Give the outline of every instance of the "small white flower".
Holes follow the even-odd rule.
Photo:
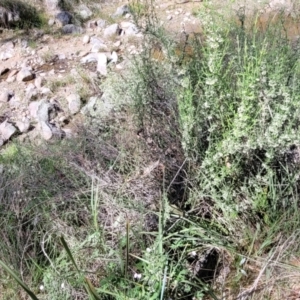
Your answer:
[[[137,280],[140,280],[142,278],[142,274],[138,273],[134,273],[134,274],[133,278]]]
[[[64,281],[61,285],[61,288],[64,289],[65,287]]]
[[[39,287],[40,291],[43,291],[44,289],[44,285],[40,285]]]
[[[146,251],[149,253],[152,251],[151,248],[146,248]]]
[[[208,85],[213,85],[217,82],[217,78],[210,78],[208,79],[207,79],[205,83]]]

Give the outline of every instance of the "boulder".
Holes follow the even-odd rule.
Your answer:
[[[127,22],[123,21],[125,22],[121,22],[120,26],[124,32],[124,34],[128,36],[135,35],[139,33],[139,31],[136,25],[131,22],[125,21]]]
[[[62,33],[65,34],[80,34],[84,32],[82,31],[84,31],[82,27],[74,25],[75,24],[68,24],[62,27]]]
[[[47,10],[54,11],[58,9],[59,9],[59,5],[61,1],[62,0],[44,0],[44,2],[46,6]]]
[[[3,91],[0,91],[0,103],[5,103],[7,102],[14,96],[14,92],[5,90],[1,90]]]
[[[83,57],[80,61],[82,63],[97,62],[98,60],[98,53],[91,53]]]
[[[48,140],[50,140],[51,139],[53,135],[50,125],[49,126],[48,122],[40,122],[39,125],[40,133],[43,139]]]
[[[114,50],[111,54],[111,62],[113,63],[117,63],[118,59],[118,55]]]
[[[106,25],[106,21],[102,19],[100,19],[96,21],[96,24],[98,28],[104,29]]]
[[[26,133],[28,132],[30,127],[30,123],[29,119],[25,118],[25,119],[21,121],[17,121],[16,124],[17,127],[21,133]]]
[[[17,129],[10,123],[6,120],[0,124],[0,136],[3,141],[5,141],[9,140],[16,131]]]
[[[83,38],[83,44],[88,44],[90,41],[90,36],[89,35],[85,35]]]
[[[106,76],[107,74],[107,57],[105,53],[100,53],[98,54],[97,67],[97,73],[98,71],[101,75]]]
[[[71,114],[73,115],[79,112],[81,108],[81,100],[79,95],[77,94],[70,94],[67,98],[68,103],[68,107]]]
[[[104,44],[104,41],[98,38],[92,37],[90,42],[92,45],[91,53],[92,52],[99,52],[101,50],[107,51],[107,45]]]
[[[20,82],[30,81],[30,80],[34,79],[35,75],[32,72],[31,68],[27,67],[23,67],[19,72],[17,75],[17,81]]]
[[[93,13],[92,12],[86,5],[82,4],[78,7],[77,11],[80,16],[83,20],[86,20],[91,17]]]
[[[55,17],[56,23],[61,27],[65,26],[65,25],[73,23],[72,22],[72,18],[73,18],[71,14],[69,12],[65,11],[62,11],[58,13]]]
[[[38,108],[36,112],[36,117],[39,122],[48,122],[50,119],[50,114],[54,109],[53,105],[47,100],[44,99],[39,102]]]
[[[116,18],[121,17],[127,14],[128,13],[130,13],[130,9],[128,5],[124,4],[126,5],[123,5],[117,8],[115,12],[112,16],[112,18]]]
[[[115,23],[116,24],[113,24],[109,26],[104,29],[104,34],[103,32],[104,37],[111,37],[117,35],[121,34],[120,33],[120,29],[119,25]]]

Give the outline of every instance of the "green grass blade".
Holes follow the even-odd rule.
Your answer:
[[[81,274],[81,273],[75,261],[69,248],[66,242],[63,237],[62,235],[61,238],[60,238],[64,248],[65,248],[66,251],[68,255],[76,269],[79,274]]]
[[[89,294],[97,300],[101,300],[101,299],[97,292],[95,288],[89,279],[85,277],[86,286]]]
[[[35,295],[29,288],[17,275],[12,269],[7,266],[4,262],[0,260],[0,266],[2,266],[4,270],[8,272],[13,278],[23,289],[30,297],[31,299],[35,300],[39,300]]]
[[[125,272],[125,277],[126,279],[128,274],[129,260],[129,225],[130,227],[129,222],[129,221],[127,218],[126,223],[126,260],[124,274]]]

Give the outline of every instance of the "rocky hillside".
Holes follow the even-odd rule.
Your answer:
[[[143,36],[143,28],[139,28],[134,22],[127,3],[116,2],[91,3],[63,7],[59,0],[46,0],[44,4],[34,8],[36,12],[42,14],[43,22],[42,27],[23,30],[17,26],[22,23],[22,18],[29,17],[21,13],[22,6],[7,5],[15,1],[4,1],[2,7],[2,23],[0,53],[0,78],[1,82],[0,107],[0,145],[5,144],[9,139],[32,140],[70,137],[77,133],[73,125],[76,120],[83,122],[84,116],[109,113],[112,106],[109,99],[105,99],[102,91],[98,89],[99,82],[103,81],[109,72],[120,72],[125,68],[131,56],[139,53]],[[178,0],[154,4],[160,22],[175,34],[200,32],[199,19],[193,16],[198,7],[202,5],[199,1]],[[288,3],[273,0],[266,4],[266,9],[273,9],[278,6],[293,7]],[[235,9],[240,6],[235,3]]]

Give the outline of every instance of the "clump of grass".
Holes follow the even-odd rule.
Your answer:
[[[39,11],[33,6],[23,1],[17,0],[2,0],[0,5],[12,12],[16,12],[19,16],[19,20],[13,24],[13,26],[22,29],[28,29],[34,27],[41,27],[45,25],[46,23],[46,19],[43,13]]]

